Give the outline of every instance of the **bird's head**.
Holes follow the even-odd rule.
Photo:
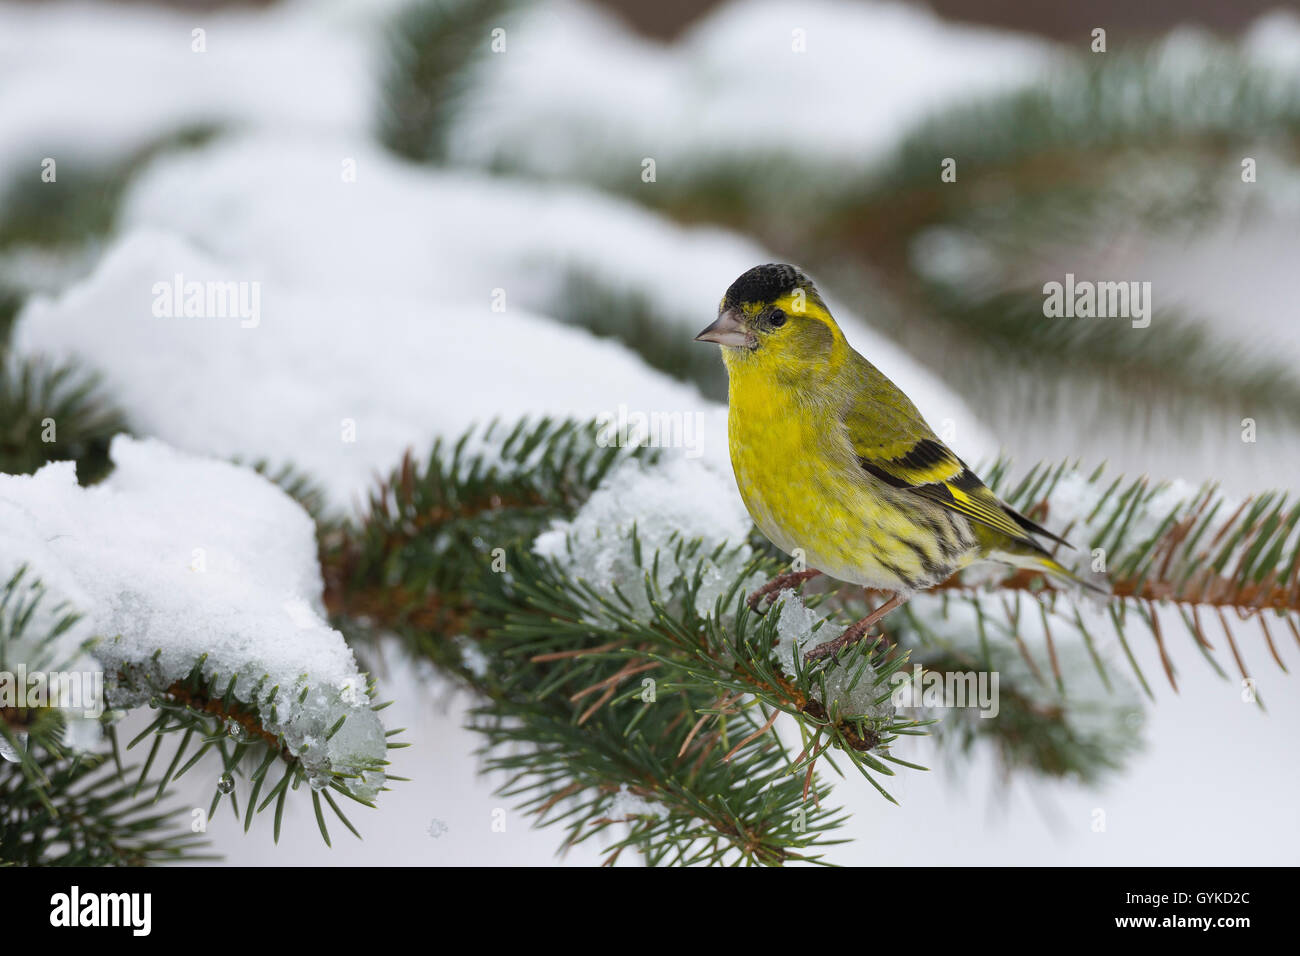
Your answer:
[[[750,269],[733,282],[720,302],[717,320],[696,336],[696,340],[720,345],[728,370],[765,367],[777,371],[794,371],[812,366],[825,365],[830,359],[837,340],[843,341],[843,337],[811,280],[795,267],[785,264],[765,264]]]

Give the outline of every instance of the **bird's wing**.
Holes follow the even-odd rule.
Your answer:
[[[1068,543],[1006,505],[949,449],[935,437],[908,399],[885,379],[883,384],[894,394],[882,392],[881,383],[876,383],[875,394],[853,402],[844,414],[844,422],[858,462],[865,471],[895,488],[903,489],[967,517],[1043,554],[1048,553],[1030,535],[1038,534],[1069,547]],[[882,421],[880,405],[882,399],[892,405]],[[869,408],[868,402],[876,403],[875,409]]]

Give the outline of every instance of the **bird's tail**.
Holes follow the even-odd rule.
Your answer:
[[[1112,594],[1105,576],[1098,575],[1086,578],[1076,573],[1049,556],[1035,551],[1030,553],[1027,548],[1025,552],[1014,552],[1004,551],[990,555],[991,559],[1022,568],[1046,572],[1059,581],[1086,589],[1099,595],[1108,597]]]

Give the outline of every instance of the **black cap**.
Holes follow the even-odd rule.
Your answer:
[[[770,263],[753,267],[735,280],[727,290],[725,298],[728,304],[735,305],[743,303],[770,302],[801,287],[811,289],[811,283],[805,275],[789,264]]]

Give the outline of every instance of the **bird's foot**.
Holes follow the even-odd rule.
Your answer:
[[[818,570],[811,569],[802,571],[787,572],[776,576],[750,595],[748,599],[748,607],[758,613],[760,605],[766,596],[778,593],[783,590],[796,587],[804,582],[821,574]]]
[[[804,660],[808,663],[837,654],[843,648],[853,645],[863,638],[870,628],[891,612],[906,602],[907,598],[903,593],[895,593],[890,599],[865,617],[851,625],[838,637],[818,645],[805,653]]]

